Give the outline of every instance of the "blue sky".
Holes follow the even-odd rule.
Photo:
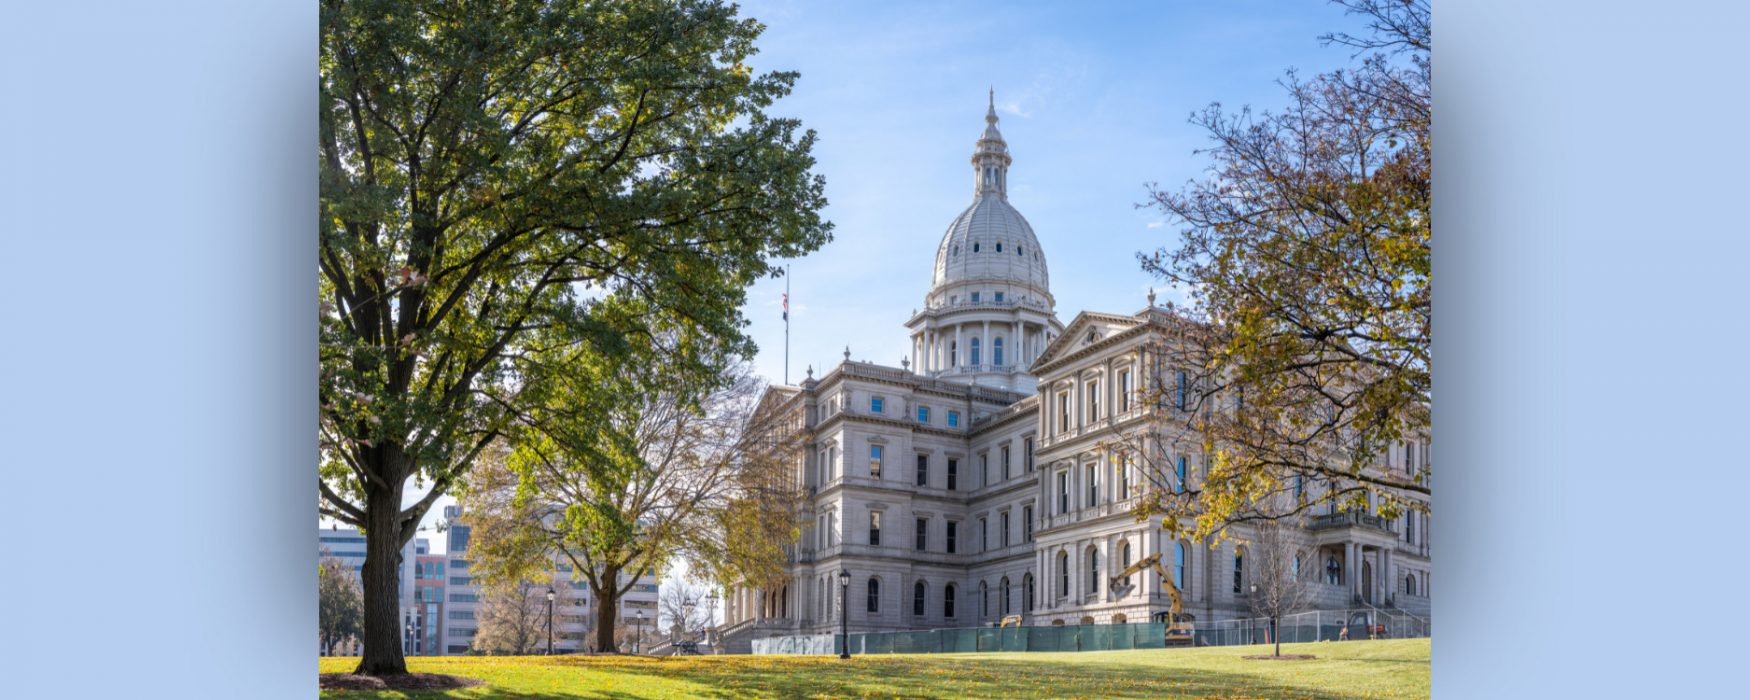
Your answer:
[[[752,63],[756,70],[797,70],[801,74],[793,94],[772,107],[773,114],[798,118],[819,134],[816,171],[824,176],[835,241],[791,264],[791,383],[799,382],[811,363],[818,376],[850,347],[853,358],[897,366],[910,347],[903,324],[927,292],[935,250],[948,223],[972,200],[969,157],[983,124],[988,89],[994,86],[1001,127],[1015,161],[1009,173],[1010,202],[1031,222],[1047,259],[1059,317],[1066,324],[1081,310],[1131,313],[1142,308],[1152,279],[1141,271],[1134,254],[1176,241],[1175,227],[1154,210],[1136,208],[1151,181],[1175,188],[1206,169],[1208,160],[1193,153],[1208,142],[1186,118],[1211,102],[1270,109],[1283,100],[1275,81],[1291,66],[1309,74],[1346,65],[1349,51],[1319,46],[1319,34],[1358,25],[1339,8],[1319,2],[1017,3],[830,3],[778,1],[744,2],[742,12],[768,25]],[[769,381],[783,381],[784,336],[779,307],[784,281],[768,279],[752,288],[745,311],[760,349],[755,366]],[[1161,300],[1176,299],[1176,292],[1162,287]]]
[[[853,357],[897,366],[910,347],[904,324],[928,289],[935,250],[948,223],[972,201],[969,155],[983,126],[987,91],[994,86],[1001,128],[1011,150],[1010,202],[1031,222],[1046,256],[1059,318],[1066,324],[1083,309],[1127,313],[1141,309],[1153,280],[1141,271],[1134,254],[1174,243],[1177,229],[1157,211],[1137,208],[1152,181],[1175,188],[1204,171],[1209,161],[1193,152],[1207,144],[1204,133],[1186,122],[1192,112],[1217,101],[1228,107],[1275,108],[1284,98],[1276,82],[1289,67],[1310,75],[1350,64],[1347,49],[1320,46],[1317,36],[1333,30],[1357,31],[1360,24],[1337,7],[1313,0],[1124,3],[826,2],[758,1],[741,3],[742,13],[767,25],[751,63],[757,71],[799,71],[795,92],[772,107],[771,114],[796,118],[819,134],[816,172],[824,176],[835,240],[811,255],[791,262],[791,383],[812,363],[818,376],[850,347]],[[784,333],[779,307],[784,280],[765,280],[751,288],[745,312],[759,349],[755,368],[772,382],[783,380]],[[452,499],[445,496],[425,520],[431,526]],[[441,535],[430,532],[435,552],[445,550]],[[1160,300],[1178,299],[1176,292],[1161,286]]]

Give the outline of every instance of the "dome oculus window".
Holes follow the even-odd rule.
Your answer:
[[[999,253],[1003,250],[1002,246],[1002,242],[996,242],[995,251]]]
[[[980,251],[980,244],[976,242],[973,245],[972,252],[976,253]]]

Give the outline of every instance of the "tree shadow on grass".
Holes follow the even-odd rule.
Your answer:
[[[1408,664],[1427,668],[1427,659],[1341,657],[1291,662],[1208,659],[1232,669],[1194,669],[1167,656],[1037,656],[1023,653],[993,658],[989,655],[865,656],[843,661],[833,657],[755,656],[663,659],[628,657],[567,657],[518,660],[527,666],[505,670],[477,669],[488,684],[486,688],[384,695],[361,693],[323,694],[333,700],[372,700],[379,697],[415,700],[639,700],[680,697],[733,698],[897,697],[918,698],[1047,698],[1070,697],[1125,698],[1292,698],[1298,700],[1359,700],[1363,698],[1426,697],[1427,678],[1404,678]],[[473,676],[469,669],[457,667],[446,671]],[[508,674],[530,674],[517,680]]]

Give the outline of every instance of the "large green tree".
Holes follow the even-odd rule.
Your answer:
[[[624,353],[624,326],[602,323],[595,310],[606,295],[636,300],[651,318],[745,351],[751,349],[739,311],[748,283],[775,272],[769,260],[808,253],[829,239],[821,179],[811,173],[813,133],[765,111],[792,87],[795,73],[755,74],[746,64],[762,26],[716,1],[322,0],[320,10],[319,210],[321,513],[364,529],[368,541],[363,573],[365,624],[360,674],[405,673],[397,628],[399,551],[435,500],[462,480],[477,454],[501,434],[507,414],[527,385],[510,361],[534,351],[530,339]]]
[[[1426,508],[1430,470],[1424,460],[1411,469],[1384,469],[1381,456],[1405,440],[1427,441],[1431,427],[1431,115],[1430,12],[1426,0],[1346,0],[1337,3],[1367,19],[1367,33],[1327,35],[1327,41],[1358,52],[1355,67],[1307,78],[1286,78],[1287,106],[1273,113],[1225,112],[1216,104],[1192,118],[1212,137],[1210,176],[1178,191],[1153,190],[1151,203],[1182,225],[1178,244],[1140,255],[1144,268],[1186,290],[1193,305],[1180,310],[1169,341],[1155,349],[1163,365],[1157,384],[1181,454],[1203,454],[1207,471],[1182,487],[1174,469],[1150,471],[1166,477],[1152,490],[1147,512],[1169,514],[1170,528],[1191,524],[1188,536],[1215,536],[1231,523],[1294,516],[1321,502],[1358,510],[1370,502],[1388,518],[1404,508]]]

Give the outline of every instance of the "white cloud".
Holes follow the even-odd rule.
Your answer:
[[[1146,228],[1151,229],[1156,229],[1164,227],[1164,221],[1157,220],[1146,223]]]

